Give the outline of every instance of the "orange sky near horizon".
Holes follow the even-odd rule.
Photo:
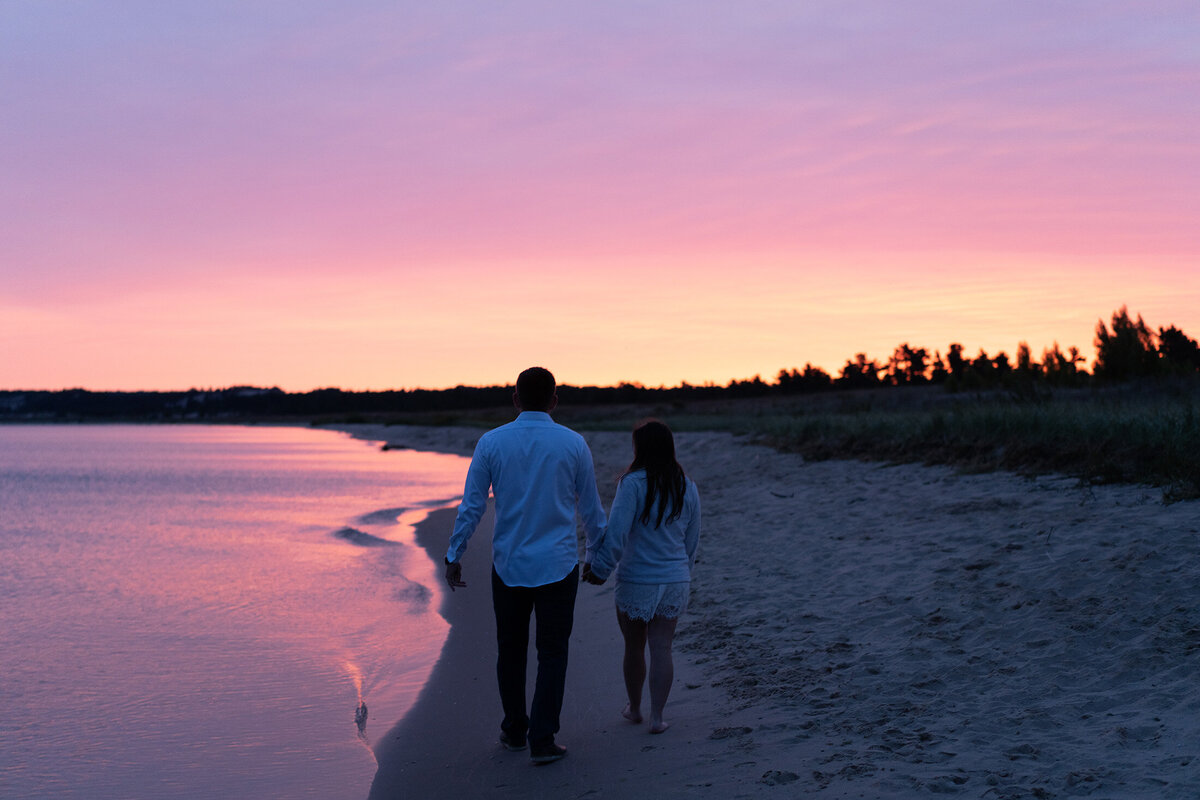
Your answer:
[[[561,382],[577,385],[719,383],[760,375],[771,381],[779,370],[812,363],[834,374],[858,351],[883,361],[902,342],[945,352],[950,341],[962,343],[972,355],[980,349],[1014,356],[1018,342],[1028,342],[1036,356],[1053,343],[1078,347],[1091,360],[1094,326],[1131,298],[1119,293],[1123,275],[1139,274],[1139,286],[1130,308],[1153,326],[1175,324],[1193,335],[1200,331],[1200,319],[1170,313],[1200,308],[1197,286],[1185,297],[1169,269],[1156,274],[1132,263],[1088,264],[1089,283],[1030,257],[997,260],[971,272],[957,267],[969,256],[915,255],[910,269],[896,269],[894,256],[866,258],[848,267],[846,255],[797,267],[790,256],[704,265],[691,260],[678,270],[623,265],[556,279],[554,268],[521,272],[467,267],[399,285],[375,279],[251,277],[178,289],[146,288],[94,305],[84,296],[34,320],[5,317],[4,339],[81,379],[58,387],[50,381],[4,388],[178,389],[240,385],[278,386],[292,392],[330,386],[353,390],[510,384],[519,370],[536,363],[550,367]],[[460,338],[445,334],[447,319],[461,323],[460,307],[473,309]],[[124,370],[160,376],[155,384],[113,381]],[[58,353],[23,332],[36,331],[61,344]],[[145,331],[170,331],[166,343],[145,335]],[[679,271],[690,276],[686,291],[677,285]],[[792,280],[791,270],[803,271],[803,280]],[[90,331],[103,328],[105,337],[91,337]],[[465,376],[462,364],[477,365]]]
[[[248,384],[297,391],[333,386],[355,390],[505,384],[532,363],[547,366],[564,384],[721,384],[811,363],[834,373],[858,351],[883,361],[901,342],[944,352],[955,341],[971,353],[1077,346],[1091,359],[1095,325],[1125,304],[1153,327],[1173,325],[1200,336],[1200,112],[1192,93],[1200,78],[1200,8],[1164,0],[1027,7],[866,1],[786,7],[767,3],[586,6],[518,2],[504,9],[353,2],[336,8],[301,2],[250,12],[200,3],[77,4],[71,14],[33,2],[0,6],[0,96],[11,122],[0,128],[0,389],[180,389]]]

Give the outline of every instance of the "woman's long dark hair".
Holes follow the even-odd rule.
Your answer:
[[[626,471],[625,475],[640,469],[645,469],[647,481],[647,491],[640,519],[643,524],[648,524],[657,505],[656,527],[662,524],[665,516],[667,521],[677,520],[683,511],[686,477],[683,470],[676,460],[673,436],[668,426],[656,419],[648,419],[637,424],[633,431],[634,459]]]

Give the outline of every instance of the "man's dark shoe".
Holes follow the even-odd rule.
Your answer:
[[[560,760],[566,756],[567,748],[551,743],[547,744],[531,746],[531,759],[534,764],[539,765],[551,763]]]
[[[518,736],[514,734],[510,734],[502,730],[500,734],[500,742],[508,751],[520,751],[526,749],[527,745],[525,736]]]

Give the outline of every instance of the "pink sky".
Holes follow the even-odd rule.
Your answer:
[[[721,383],[811,362],[834,372],[857,351],[883,359],[902,341],[942,351],[954,340],[971,352],[1077,345],[1090,354],[1095,323],[1125,303],[1153,326],[1173,324],[1200,336],[1200,7],[1191,2],[989,2],[507,3],[47,3],[17,0],[0,9],[0,388],[176,389],[243,384],[361,389],[509,382],[525,365],[544,364],[566,383]]]

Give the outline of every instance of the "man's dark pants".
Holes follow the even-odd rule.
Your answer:
[[[513,737],[527,736],[531,745],[536,746],[551,743],[559,729],[559,718],[564,694],[569,642],[580,571],[575,567],[570,574],[558,582],[537,587],[510,587],[503,583],[493,567],[492,574],[493,602],[497,624],[498,655],[497,674],[504,715],[501,729]],[[535,648],[537,652],[538,666],[532,707],[526,712],[526,665],[531,614],[536,620]]]

